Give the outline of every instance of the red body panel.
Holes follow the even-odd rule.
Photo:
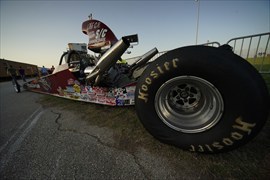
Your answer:
[[[23,86],[30,90],[30,91],[42,93],[65,98],[75,100],[93,103],[114,106],[118,106],[133,105],[135,104],[134,99],[136,84],[131,84],[128,86],[119,88],[115,88],[86,86],[80,83],[74,75],[67,69],[47,76],[45,76],[27,83]]]

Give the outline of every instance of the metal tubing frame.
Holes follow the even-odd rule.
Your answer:
[[[260,65],[259,72],[262,73],[270,73],[270,69],[266,71],[263,71],[262,67],[263,67],[266,55],[267,50],[270,42],[270,32],[266,32],[268,33],[263,33],[251,35],[238,37],[230,39],[226,44],[233,43],[233,50],[237,49],[236,48],[236,44],[237,40],[241,40],[242,39],[241,43],[240,56],[242,55],[243,48],[245,39],[250,39],[250,43],[249,41],[247,56],[246,55],[245,59],[249,59],[248,58],[250,54],[250,51],[253,40],[258,37],[258,42],[256,46],[256,50],[255,53],[257,56],[262,36],[268,36],[268,40],[267,40],[262,61],[262,62]],[[213,47],[216,46],[218,47],[222,45],[220,43],[215,41],[216,42],[210,42],[202,44],[199,45],[211,46]],[[163,51],[158,53],[149,61],[153,61],[161,55],[167,52],[168,51]],[[140,57],[140,56],[138,57],[129,58],[126,60],[139,59]]]
[[[266,55],[267,55],[267,51],[270,39],[270,32],[268,32],[266,33],[255,34],[253,35],[245,36],[233,38],[228,41],[227,41],[226,45],[227,44],[233,43],[234,45],[233,50],[237,49],[236,48],[236,43],[239,39],[241,42],[241,46],[239,55],[242,56],[243,47],[244,43],[245,40],[249,39],[250,41],[248,47],[248,49],[246,58],[247,60],[250,54],[251,45],[253,40],[258,37],[258,42],[257,44],[255,54],[257,58],[258,51],[261,43],[262,36],[268,36],[268,37],[265,48],[263,54],[262,61],[259,68],[259,72],[262,73],[270,73],[270,69],[266,71],[263,70],[263,67]]]

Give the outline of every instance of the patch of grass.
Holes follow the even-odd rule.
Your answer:
[[[263,77],[268,88],[268,92],[270,93],[270,74],[269,73],[267,74],[262,74],[262,78]]]
[[[262,57],[252,58],[248,58],[247,61],[251,64],[259,71],[265,72],[269,72],[270,70],[270,56],[264,58]]]
[[[150,142],[154,140],[145,130],[139,120],[136,114],[135,108],[134,106],[118,107],[114,107],[102,105],[94,104],[83,102],[69,100],[52,96],[44,96],[39,103],[46,107],[55,107],[59,108],[63,110],[72,111],[75,113],[79,113],[84,121],[86,121],[91,125],[95,125],[99,127],[106,127],[112,129],[114,132],[114,139],[118,148],[133,151],[137,145],[146,145]],[[146,143],[146,139],[149,138]]]
[[[191,177],[196,174],[196,178],[209,179],[266,179],[270,177],[270,123],[269,119],[263,129],[256,138],[244,146],[236,150],[226,153],[211,155],[199,154],[187,152],[175,147],[161,143],[152,137],[144,128],[140,122],[136,114],[135,107],[113,107],[80,102],[49,96],[45,96],[39,101],[43,106],[54,107],[80,114],[83,121],[85,121],[91,125],[95,125],[99,127],[105,127],[112,130],[116,148],[132,153],[136,152],[137,148],[143,148],[157,157],[162,157],[167,159],[167,162],[170,162],[171,168],[187,177]]]
[[[251,64],[260,72],[266,72],[268,73],[263,73],[261,74],[264,79],[266,84],[268,88],[269,94],[270,92],[270,56],[265,57],[264,59],[261,57],[255,58],[257,59],[252,58],[248,58],[247,61]]]
[[[260,64],[266,65],[270,65],[270,56],[265,57],[264,58],[262,57],[252,58],[248,58],[247,61],[254,65],[262,65]]]

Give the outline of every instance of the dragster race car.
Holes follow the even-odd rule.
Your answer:
[[[171,50],[153,59],[158,53],[157,48],[151,49],[131,64],[126,63],[121,57],[131,45],[138,43],[138,34],[130,35],[117,39],[111,29],[101,21],[90,18],[82,23],[82,32],[89,37],[88,49],[96,54],[88,55],[86,46],[80,50],[72,48],[61,56],[59,65],[51,75],[44,76],[24,84],[25,88],[32,91],[80,101],[115,106],[135,105],[136,112],[142,124],[149,133],[162,142],[173,145],[192,152],[211,153],[227,152],[245,144],[258,134],[266,122],[269,111],[269,94],[264,80],[254,67],[241,57],[235,54],[229,45],[224,45],[217,47],[198,45],[182,47]]]

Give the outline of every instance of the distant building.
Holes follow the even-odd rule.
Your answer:
[[[7,68],[11,65],[17,70],[17,76],[20,77],[19,70],[19,69],[21,66],[24,70],[25,68],[25,73],[26,77],[32,77],[37,75],[38,71],[38,66],[36,65],[30,64],[19,62],[4,59],[0,59],[0,81],[10,80],[10,76],[7,72]]]

